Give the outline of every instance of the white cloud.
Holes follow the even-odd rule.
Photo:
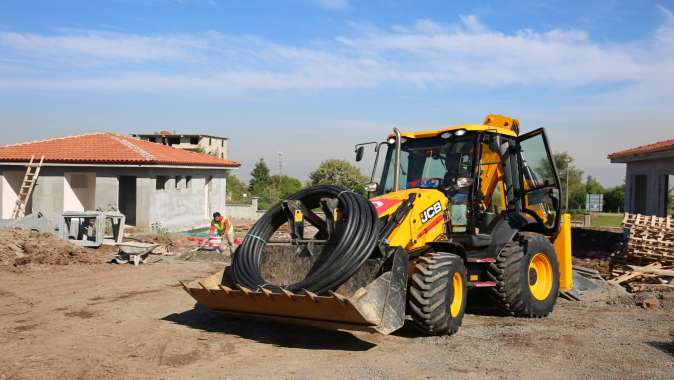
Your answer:
[[[0,94],[14,94],[18,92],[66,91],[127,93],[154,92],[217,97],[245,97],[273,93],[332,91],[336,89],[382,88],[417,89],[452,89],[471,88],[486,93],[469,112],[484,112],[483,107],[515,105],[504,112],[516,113],[528,126],[546,125],[557,150],[570,150],[585,168],[606,166],[606,154],[614,150],[671,137],[672,105],[674,101],[674,13],[660,6],[663,21],[653,27],[652,35],[634,41],[620,42],[599,41],[582,29],[520,30],[506,33],[495,30],[473,15],[462,15],[452,24],[443,24],[426,18],[407,25],[397,25],[385,28],[353,22],[349,33],[305,45],[286,44],[253,36],[234,36],[213,32],[194,34],[137,34],[71,30],[55,34],[0,32]],[[539,90],[569,94],[569,98],[553,104],[527,104],[517,98],[505,104],[499,100],[513,88],[526,88],[529,94]],[[336,142],[343,129],[362,131],[369,120],[358,123],[340,120],[330,120],[338,127],[316,130],[326,137],[332,132]],[[349,7],[348,1],[337,1],[327,5],[333,9]],[[381,113],[379,122],[399,122]],[[334,148],[322,156],[337,154],[340,149]],[[249,156],[238,157],[252,162],[258,157]],[[425,126],[408,125],[409,129],[421,129]],[[387,133],[388,126],[375,133]],[[307,125],[298,135],[306,135]],[[304,123],[315,125],[315,119]]]
[[[21,56],[32,57],[51,57],[55,59],[82,59],[86,60],[95,59],[115,62],[124,61],[138,62],[152,60],[156,61],[167,60],[185,60],[191,58],[191,50],[204,48],[208,46],[209,40],[202,36],[176,35],[150,36],[104,32],[84,32],[53,36],[49,36],[30,33],[18,33],[6,32],[0,34],[0,45]]]
[[[264,91],[309,90],[387,86],[392,85],[442,87],[464,85],[494,88],[514,85],[567,87],[601,85],[617,85],[646,97],[650,94],[674,95],[674,17],[669,10],[661,8],[666,22],[656,27],[651,39],[624,43],[595,42],[585,31],[554,29],[544,31],[522,30],[511,33],[492,31],[474,15],[461,16],[456,24],[448,25],[424,19],[411,26],[396,26],[386,30],[360,25],[356,26],[351,34],[310,46],[285,45],[251,36],[229,36],[214,32],[195,35],[144,35],[90,31],[71,32],[61,35],[3,32],[0,36],[0,80],[5,88],[19,88],[120,91],[210,90],[215,92],[240,93]],[[22,68],[23,75],[17,75],[14,66]]]

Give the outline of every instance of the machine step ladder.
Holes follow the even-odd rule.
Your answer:
[[[41,169],[44,159],[42,155],[38,163],[35,162],[35,157],[33,154],[27,167],[26,173],[22,182],[22,184],[18,194],[16,202],[12,215],[12,219],[16,219],[25,216],[25,210],[33,190]]]

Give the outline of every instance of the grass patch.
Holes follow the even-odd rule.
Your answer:
[[[592,220],[591,225],[597,227],[620,227],[624,216],[624,214],[620,213],[594,213],[592,216]]]

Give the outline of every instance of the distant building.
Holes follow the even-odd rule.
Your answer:
[[[44,162],[32,195],[27,205],[26,214],[40,212],[54,220],[64,211],[106,210],[117,209],[126,215],[128,224],[143,228],[159,225],[171,230],[189,229],[207,225],[211,212],[224,210],[226,189],[226,171],[241,166],[237,162],[140,140],[132,137],[113,133],[94,133],[18,144],[0,146],[0,218],[10,218],[22,184],[28,161],[34,155],[37,160],[44,155]]]
[[[224,159],[228,159],[228,138],[199,134],[178,134],[165,131],[162,131],[151,134],[132,134],[132,136],[143,140],[200,153],[204,153]]]
[[[611,163],[626,163],[625,190],[625,212],[648,215],[666,216],[671,207],[672,197],[671,193],[674,186],[674,139],[671,139],[615,152],[608,155]]]

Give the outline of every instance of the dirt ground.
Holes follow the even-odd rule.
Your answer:
[[[592,302],[575,302],[560,300],[554,313],[549,318],[530,320],[468,313],[459,334],[449,337],[420,337],[409,327],[389,336],[365,333],[333,332],[251,321],[225,319],[216,313],[194,308],[194,302],[178,284],[178,280],[190,280],[208,275],[222,268],[223,262],[194,258],[188,261],[165,256],[161,261],[140,267],[106,264],[60,266],[36,266],[22,273],[0,272],[0,379],[73,378],[160,378],[164,379],[207,378],[373,378],[529,378],[543,376],[547,378],[671,378],[674,371],[674,345],[669,334],[674,322],[673,298],[664,298],[660,309],[646,310],[636,306],[630,295]]]

